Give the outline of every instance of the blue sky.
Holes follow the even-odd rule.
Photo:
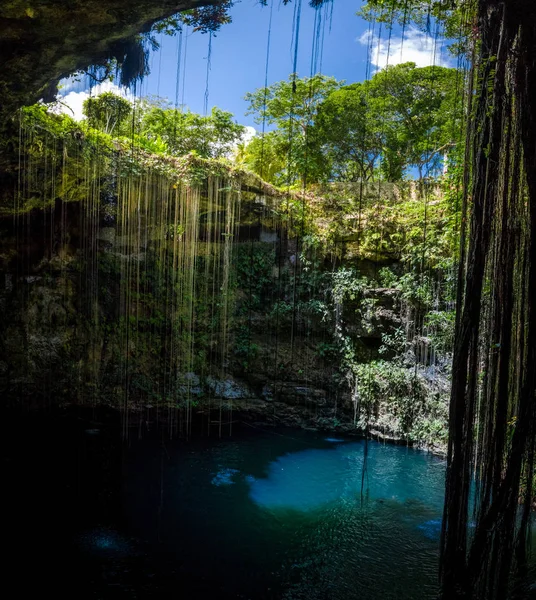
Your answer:
[[[246,93],[264,85],[266,62],[266,53],[270,8],[261,6],[256,0],[243,0],[231,9],[232,23],[224,26],[212,40],[211,67],[209,78],[209,108],[215,105],[223,109],[233,112],[242,124],[254,125],[252,116],[244,116],[247,106],[243,98]],[[331,33],[327,22],[325,34],[322,71],[326,74],[350,81],[363,80],[366,72],[367,47],[355,41],[368,30],[368,24],[356,16],[356,0],[338,0],[334,3]],[[284,6],[278,0],[274,0],[268,76],[269,83],[287,78],[293,69],[292,32],[294,8],[292,4]],[[189,35],[186,56],[185,104],[193,111],[203,113],[209,36],[195,33]],[[153,71],[141,88],[149,92],[175,99],[178,39],[163,37],[161,69],[159,56],[155,53],[152,59]],[[298,61],[298,73],[302,76],[309,76],[312,48],[315,11],[304,1],[301,14]]]
[[[264,85],[266,62],[266,53],[270,8],[261,6],[257,0],[242,0],[231,9],[232,23],[225,25],[212,39],[211,68],[209,76],[209,89],[208,108],[215,106],[233,113],[237,121],[245,125],[255,126],[253,115],[246,116],[247,103],[243,100],[246,93]],[[360,2],[353,0],[334,0],[331,19],[326,19],[322,66],[322,73],[349,82],[362,81],[367,76],[369,24],[355,15]],[[373,69],[413,59],[420,66],[449,63],[443,42],[435,43],[432,38],[408,27],[403,44],[400,38],[400,32],[394,29],[388,42],[386,29],[380,39],[377,28],[373,36],[371,59]],[[191,111],[204,113],[209,35],[188,31],[187,44],[183,35],[179,89],[179,104],[184,97],[184,103]],[[273,0],[273,10],[268,78],[269,84],[287,78],[293,68],[293,52],[292,48],[294,3],[284,6],[280,0]],[[138,95],[160,95],[175,103],[179,38],[158,35],[162,48],[151,55],[150,61],[152,73],[133,91]],[[315,10],[309,6],[307,0],[302,0],[297,69],[300,76],[309,76],[314,33]],[[76,117],[80,119],[82,102],[88,95],[88,82],[83,81],[75,85],[69,84],[63,89],[64,100]],[[91,93],[112,89],[127,96],[133,93],[108,83]]]

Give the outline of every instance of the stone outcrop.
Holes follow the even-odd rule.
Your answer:
[[[20,106],[32,104],[41,99],[50,101],[55,95],[60,80],[78,71],[114,58],[123,61],[130,42],[140,33],[148,31],[155,22],[181,11],[211,4],[219,4],[218,0],[68,0],[33,0],[29,2],[18,0],[7,0],[0,3],[0,55],[3,59],[0,77],[0,125],[13,114]]]
[[[310,256],[300,253],[296,234],[278,209],[284,195],[254,176],[207,161],[192,164],[198,178],[193,182],[180,160],[143,155],[134,173],[108,174],[118,156],[112,154],[99,182],[79,180],[75,163],[71,177],[76,194],[69,202],[56,198],[35,209],[38,188],[49,183],[36,177],[24,189],[31,190],[18,213],[6,211],[0,219],[0,390],[4,404],[27,408],[74,404],[116,408],[141,415],[156,409],[165,418],[176,413],[175,421],[198,413],[210,423],[234,419],[339,431],[367,428],[382,436],[408,442],[413,438],[432,440],[444,424],[445,391],[436,389],[437,378],[428,381],[416,357],[418,347],[430,344],[430,340],[414,338],[415,348],[404,342],[411,318],[399,289],[376,286],[351,253],[338,255],[336,271],[327,247]],[[390,338],[392,346],[408,348],[403,363],[389,363],[395,352],[385,344]],[[371,393],[363,391],[363,382],[377,386]],[[370,371],[359,373],[359,365],[371,365]]]
[[[29,270],[18,272],[17,262],[13,258],[14,248],[9,249],[4,238],[0,286],[1,331],[0,354],[0,393],[5,403],[28,408],[72,404],[101,404],[105,406],[121,406],[127,382],[121,375],[121,341],[116,334],[95,326],[84,310],[86,286],[85,277],[80,270],[80,248],[74,244],[63,248],[61,255],[42,256],[32,255],[33,265]],[[250,359],[246,371],[232,348],[225,373],[221,375],[217,366],[206,365],[210,374],[190,371],[177,375],[175,407],[191,402],[194,412],[218,420],[221,408],[225,419],[344,432],[354,432],[364,424],[356,413],[355,401],[347,380],[342,377],[337,362],[321,353],[309,337],[311,332],[299,331],[292,344],[289,331],[269,332],[271,325],[267,313],[258,311],[248,316],[254,333],[250,343],[258,350]],[[395,289],[367,289],[366,294],[377,301],[366,328],[357,322],[351,328],[351,335],[374,341],[405,322]],[[160,406],[164,401],[152,392],[146,381],[158,368],[157,359],[148,352],[144,362],[130,380],[129,409],[135,413]],[[370,417],[369,431],[373,436],[404,443],[413,441],[402,433],[403,425],[390,404],[381,400]],[[432,373],[433,367],[418,371],[420,379],[434,397],[446,398],[449,383],[442,370]],[[116,309],[114,283],[102,272],[99,276],[108,288],[100,300],[100,313]],[[121,244],[112,245],[108,234],[101,255],[107,257],[125,252]],[[327,337],[329,322],[316,331],[317,338]],[[112,296],[111,305],[106,307],[107,293]],[[142,264],[145,259],[146,248],[139,259]],[[76,228],[76,219],[66,226]],[[408,363],[408,372],[413,373],[414,367]],[[164,415],[170,404],[164,402]],[[417,412],[429,410],[419,406]],[[436,445],[435,450],[442,451],[441,445]]]

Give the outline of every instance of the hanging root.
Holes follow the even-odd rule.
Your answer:
[[[468,138],[471,161],[467,165],[472,205],[468,253],[461,267],[462,292],[456,331],[449,427],[450,433],[442,543],[441,571],[442,597],[449,600],[459,598],[505,599],[510,591],[512,567],[522,568],[525,561],[534,470],[535,427],[536,297],[536,124],[534,103],[536,78],[536,8],[533,2],[525,0],[510,2],[480,0],[478,10],[479,58],[475,68],[475,106]],[[470,488],[474,477],[477,483],[475,506],[475,527],[471,540],[467,536]]]

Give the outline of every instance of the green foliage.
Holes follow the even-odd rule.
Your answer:
[[[87,122],[81,122],[77,127],[96,132],[100,132],[119,140],[125,145],[131,145],[151,153],[181,156],[192,153],[202,158],[218,159],[231,156],[232,152],[243,136],[245,129],[235,121],[232,114],[214,107],[210,115],[204,116],[189,111],[175,108],[168,102],[159,98],[150,97],[132,102],[112,92],[106,92],[94,97],[88,98],[84,103],[83,113],[87,118]]]
[[[421,178],[440,171],[446,156],[459,143],[462,117],[461,91],[463,83],[462,74],[455,69],[436,67],[417,68],[414,62],[389,66],[375,74],[370,80],[343,87],[330,93],[320,106],[316,125],[326,158],[332,165],[333,177],[345,181],[367,181],[380,175],[387,181],[400,181],[408,168],[416,168]]]
[[[228,12],[234,3],[233,0],[223,0],[214,5],[203,6],[181,12],[176,15],[183,23],[193,28],[193,31],[199,31],[202,33],[210,33],[214,34],[222,25],[230,23],[232,20]]]
[[[292,73],[288,79],[276,83],[266,88],[259,88],[255,92],[246,94],[245,98],[249,105],[248,114],[255,114],[257,123],[265,122],[269,125],[277,125],[280,130],[293,133],[300,130],[304,133],[313,124],[319,105],[329,93],[340,86],[339,82],[332,77],[322,75],[300,78]]]
[[[277,131],[272,131],[267,133],[257,135],[246,145],[241,145],[235,158],[236,163],[257,174],[264,180],[275,185],[283,186],[286,182],[286,172],[287,162],[286,158],[287,150],[287,142],[281,132]]]
[[[443,189],[452,185],[446,180],[420,186],[415,182],[404,182],[394,185],[386,184],[335,184],[319,187],[317,192],[322,198],[322,202],[309,203],[311,233],[324,245],[334,251],[341,247],[341,241],[351,244],[357,257],[372,260],[376,263],[390,264],[396,261],[403,264],[408,271],[420,272],[423,268],[441,273],[443,277],[452,272],[455,254],[457,250],[461,205],[452,202],[451,196],[445,195]]]
[[[356,394],[361,407],[361,418],[365,420],[371,416],[375,417],[376,426],[389,435],[403,436],[424,444],[433,445],[445,443],[447,438],[447,398],[438,392],[433,395],[428,390],[423,380],[413,368],[406,368],[392,361],[379,360],[364,364],[356,364],[353,369],[356,383]]]
[[[283,323],[289,322],[292,316],[293,312],[293,304],[285,300],[277,300],[272,305],[269,317],[271,322],[273,326],[281,325]]]
[[[365,290],[369,285],[367,278],[360,275],[354,269],[343,267],[334,272],[332,276],[333,279],[332,290],[333,297],[337,303],[342,303],[346,300],[355,301],[361,299]]]
[[[244,295],[243,305],[246,310],[258,310],[265,303],[273,285],[273,279],[272,272],[275,261],[275,250],[272,244],[265,244],[261,242],[256,242],[248,244],[241,244],[236,247],[234,255],[234,264],[236,275],[236,287],[242,291]]]
[[[332,343],[320,342],[322,343],[317,344],[316,348],[316,352],[318,356],[324,359],[329,360],[336,360],[339,356],[340,352],[340,348],[336,344]]]
[[[232,20],[228,12],[234,3],[233,0],[222,0],[215,5],[209,6],[203,6],[183,11],[170,16],[155,23],[152,28],[150,35],[155,44],[154,34],[161,34],[173,36],[183,29],[184,25],[191,27],[194,32],[198,31],[205,34],[210,33],[214,35],[222,25],[229,24]]]
[[[446,310],[444,311],[432,311],[427,314],[425,318],[425,327],[428,329],[430,338],[434,347],[440,354],[447,355],[453,351],[454,345],[455,315],[455,310]]]
[[[390,153],[394,150],[399,152],[406,165],[417,168],[421,177],[436,173],[440,170],[443,161],[449,150],[460,142],[462,115],[462,99],[463,77],[460,71],[436,66],[417,68],[413,62],[387,67],[377,73],[370,81],[368,94],[379,107],[377,108],[385,121],[383,125],[388,132],[386,137]],[[388,162],[395,160],[388,157]]]
[[[128,120],[132,110],[132,105],[128,100],[110,92],[105,92],[96,97],[91,97],[85,100],[83,106],[83,113],[88,119],[90,126],[106,134],[113,135],[128,134]]]
[[[331,164],[332,176],[335,180],[350,181],[368,181],[375,175],[378,162],[386,143],[382,138],[383,129],[380,115],[373,113],[371,103],[367,103],[366,92],[364,84],[352,84],[331,92],[321,105],[316,123],[319,137],[322,141],[323,152]]]
[[[171,155],[180,156],[193,152],[204,158],[222,158],[230,155],[232,150],[241,138],[244,132],[244,127],[234,122],[232,114],[214,107],[210,115],[204,116],[173,108],[169,105],[160,101],[146,102],[140,104],[139,110],[141,115],[139,130],[139,135],[162,148],[164,152]]]
[[[379,354],[383,356],[388,355],[396,356],[401,354],[405,350],[407,343],[407,335],[404,327],[401,326],[390,332],[382,332],[381,337],[382,344],[379,349]]]
[[[382,407],[394,421],[391,431],[400,431],[405,434],[409,434],[413,423],[413,415],[416,404],[422,401],[422,391],[411,369],[407,369],[396,365],[389,361],[380,360],[364,364],[355,364],[354,369],[357,396],[362,404],[362,412],[379,416]]]
[[[348,153],[366,144],[367,98],[374,98],[377,118],[392,105],[386,99],[357,93],[355,85],[342,88],[333,79],[314,79],[322,89],[313,101],[306,95],[312,80],[298,80],[293,92],[292,81],[274,85],[269,114],[260,115],[278,127],[239,150],[240,162],[276,184],[289,184],[289,134],[297,133],[291,156],[292,183],[333,178],[357,180],[357,184],[328,184],[317,194],[280,193],[255,179],[252,188],[268,189],[277,199],[275,212],[290,239],[299,238],[299,258],[280,256],[276,274],[274,245],[257,242],[234,244],[229,287],[225,298],[210,291],[221,289],[221,274],[210,256],[196,255],[194,284],[171,260],[172,246],[181,247],[188,229],[182,223],[159,226],[160,253],[149,248],[144,261],[139,263],[139,283],[121,291],[128,296],[129,315],[117,315],[118,293],[125,264],[104,254],[99,256],[99,326],[110,347],[129,337],[128,383],[134,397],[180,407],[185,388],[177,379],[177,372],[205,373],[215,364],[222,365],[223,346],[228,349],[232,364],[244,373],[252,370],[261,355],[258,340],[269,326],[284,338],[292,330],[297,337],[307,330],[309,346],[322,367],[334,367],[333,385],[339,385],[347,373],[357,378],[364,409],[370,391],[370,406],[386,429],[429,440],[442,435],[441,401],[431,417],[424,405],[436,399],[413,370],[400,362],[407,345],[405,328],[379,324],[381,303],[370,290],[378,284],[359,270],[362,259],[396,266],[379,270],[379,285],[400,290],[388,302],[402,300],[420,313],[436,351],[449,353],[453,316],[438,303],[438,281],[444,282],[452,264],[459,195],[458,156],[449,157],[449,171],[441,184],[449,187],[446,195],[440,187],[381,183],[362,188],[359,180],[378,176],[378,169],[386,169],[387,143],[378,130],[370,146],[377,144],[378,156],[370,167],[348,166]],[[118,172],[127,180],[151,172],[151,181],[172,190],[193,184],[205,192],[207,176],[225,177],[221,190],[233,190],[242,176],[228,164],[212,158],[227,156],[244,131],[229,114],[215,108],[207,118],[160,103],[142,100],[134,108],[122,98],[104,96],[87,105],[88,121],[81,123],[48,112],[42,107],[29,109],[24,152],[35,159],[36,181],[44,175],[37,170],[45,152],[55,160],[57,189],[64,199],[83,199],[100,187],[91,175]],[[403,135],[397,136],[396,159],[391,161],[391,177],[411,162]],[[401,74],[412,82],[414,67],[402,64]],[[110,385],[119,386],[123,375],[109,374]],[[383,354],[399,361],[373,361]],[[29,199],[28,206],[39,205],[39,200]]]
[[[243,324],[242,326],[238,327],[234,336],[233,351],[235,356],[238,360],[241,367],[244,372],[248,372],[252,363],[258,355],[259,347],[258,345],[252,342],[252,335],[251,328]]]
[[[374,75],[370,80],[345,86],[334,79],[320,75],[302,79],[292,74],[287,81],[281,81],[246,95],[249,105],[248,114],[255,114],[257,123],[276,125],[276,129],[254,139],[242,152],[242,160],[248,167],[277,184],[309,184],[322,181],[370,181],[379,177],[388,181],[400,181],[409,170],[417,169],[420,179],[438,174],[451,156],[457,156],[454,150],[459,143],[463,116],[461,104],[463,79],[461,71],[436,66],[419,68],[412,62],[385,68]]]
[[[388,267],[382,267],[378,272],[378,281],[381,286],[387,288],[391,288],[395,287],[398,280],[397,275]]]
[[[159,154],[161,155],[169,153],[168,147],[164,139],[160,135],[156,134],[149,136],[136,133],[122,140],[126,145],[131,145],[135,148],[139,148],[151,154]]]
[[[401,276],[397,282],[395,287],[401,291],[401,297],[413,306],[422,310],[432,309],[434,298],[433,279],[427,274],[419,274],[411,271]]]
[[[341,85],[335,78],[322,75],[300,78],[292,73],[287,81],[281,81],[247,94],[245,98],[249,105],[247,114],[255,114],[256,122],[277,126],[277,132],[272,134],[269,139],[285,162],[285,170],[281,177],[285,179],[288,185],[305,182],[309,183],[322,180],[329,176],[320,151],[321,142],[314,126],[319,105],[331,92]]]
[[[104,172],[109,164],[113,151],[112,139],[107,135],[89,127],[87,123],[78,123],[67,115],[57,114],[45,105],[39,104],[21,109],[21,131],[19,153],[19,162],[24,170],[24,184],[18,191],[17,210],[21,212],[53,206],[56,201],[60,199],[66,202],[81,201],[90,198],[95,184],[99,179],[99,174]],[[14,207],[4,208],[2,212],[9,213]]]

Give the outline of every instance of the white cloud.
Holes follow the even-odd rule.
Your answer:
[[[254,138],[257,132],[255,128],[251,126],[245,126],[245,130],[242,136],[241,141],[242,143],[247,144]]]
[[[409,28],[403,37],[391,37],[390,41],[385,39],[373,38],[371,32],[365,32],[357,41],[369,48],[371,64],[377,69],[381,69],[389,65],[391,66],[413,61],[417,67],[435,66],[452,66],[444,55],[444,40],[440,38],[435,38],[414,28]]]
[[[82,112],[84,101],[91,96],[97,96],[102,93],[106,92],[110,92],[133,101],[134,95],[126,88],[121,87],[109,81],[106,81],[93,87],[90,92],[86,90],[78,92],[70,91],[64,95],[60,95],[53,109],[55,112],[67,114],[78,121],[86,119]]]

